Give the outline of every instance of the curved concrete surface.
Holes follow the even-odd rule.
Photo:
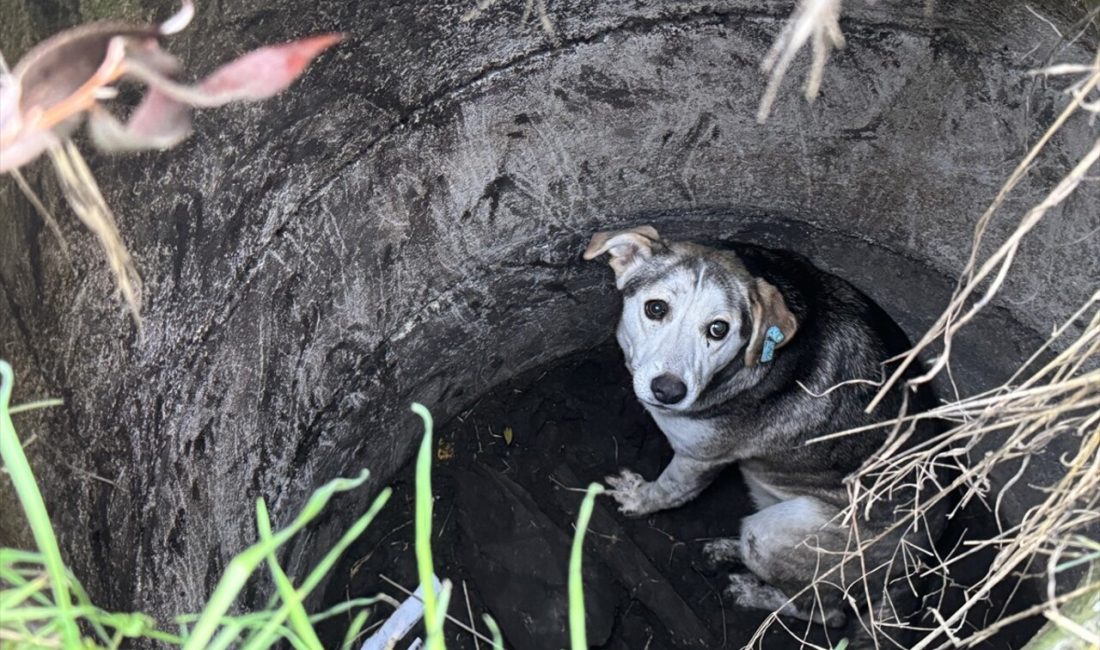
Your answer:
[[[106,608],[140,608],[162,617],[199,608],[229,557],[254,539],[253,501],[262,494],[283,523],[315,486],[363,467],[374,469],[373,489],[337,500],[332,514],[286,552],[290,569],[311,563],[413,449],[420,429],[407,404],[422,400],[442,422],[507,377],[606,339],[618,308],[605,269],[578,256],[593,229],[648,221],[669,236],[743,239],[799,250],[873,295],[915,336],[935,317],[967,256],[974,222],[1027,148],[1065,104],[1061,94],[1024,75],[1057,40],[1019,1],[942,2],[930,18],[911,0],[852,4],[843,23],[849,47],[832,57],[819,100],[810,106],[798,96],[802,64],[792,73],[766,126],[753,121],[763,83],[757,65],[790,9],[789,2],[639,2],[580,0],[551,4],[558,40],[518,21],[523,2],[504,2],[470,23],[459,20],[473,2],[222,1],[203,8],[191,28],[168,44],[198,72],[255,45],[323,30],[346,30],[352,39],[321,58],[291,91],[267,104],[200,114],[193,137],[173,152],[117,159],[89,156],[146,283],[145,337],[140,341],[112,293],[111,281],[94,242],[53,198],[72,251],[71,261],[8,179],[0,183],[0,350],[17,368],[19,398],[62,396],[67,406],[18,419],[24,435],[39,435],[30,451],[69,561]],[[1093,184],[1070,199],[1030,239],[1004,293],[957,350],[957,377],[965,391],[987,385],[1030,352],[1038,333],[1071,312],[1100,276],[1094,240],[1081,242],[1100,225],[1100,189]],[[1092,133],[1083,119],[1073,119],[1007,205],[988,238],[993,242],[1083,153]],[[47,19],[39,2],[20,24],[39,38],[78,19],[73,1],[68,20]],[[172,2],[122,2],[128,11],[166,17]],[[39,162],[29,175],[52,198],[56,188]],[[1065,26],[1069,21],[1054,3],[1031,5]],[[26,543],[8,516],[1,543]],[[1058,58],[1084,60],[1087,50],[1070,48]]]

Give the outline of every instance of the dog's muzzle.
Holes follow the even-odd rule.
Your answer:
[[[665,405],[673,405],[678,403],[683,400],[687,393],[687,387],[684,382],[672,375],[667,373],[657,376],[651,383],[651,391],[656,400]]]

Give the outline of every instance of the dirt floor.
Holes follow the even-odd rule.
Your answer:
[[[466,593],[479,631],[488,634],[480,614],[490,613],[500,625],[508,647],[521,650],[568,648],[566,592],[568,553],[583,488],[624,466],[653,479],[670,459],[672,450],[635,399],[618,348],[610,344],[522,377],[484,397],[456,419],[438,428],[433,484],[436,495],[433,532],[436,572],[456,586],[449,613],[469,626]],[[676,510],[631,520],[618,513],[609,497],[600,499],[586,538],[585,568],[589,642],[593,648],[636,650],[671,648],[739,648],[748,643],[766,614],[733,606],[722,594],[729,568],[706,568],[700,549],[709,538],[736,536],[741,518],[753,510],[740,474],[732,468],[696,500]],[[386,592],[401,601],[403,594],[393,583],[412,589],[418,584],[413,551],[413,469],[411,463],[397,474],[393,499],[338,569],[338,584],[327,593],[329,602]],[[785,617],[766,634],[760,647],[778,650],[805,647],[793,634],[829,648],[844,636],[834,631],[828,640],[822,628]],[[449,649],[476,648],[473,636],[453,623],[446,625]],[[345,621],[335,620],[323,629],[332,640],[342,639]],[[979,576],[985,568],[975,559],[963,571]],[[1020,647],[1009,639],[988,648]],[[973,529],[975,522],[960,521],[957,527]],[[387,616],[390,610],[384,605],[377,616]]]

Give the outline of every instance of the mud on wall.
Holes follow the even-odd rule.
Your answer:
[[[797,78],[790,79],[767,126],[753,120],[762,85],[757,65],[790,9],[789,2],[552,2],[557,40],[519,22],[520,3],[503,3],[472,23],[460,21],[472,2],[222,1],[202,5],[194,25],[168,45],[199,73],[252,46],[323,30],[345,30],[351,39],[323,58],[277,102],[199,115],[194,136],[176,151],[118,159],[90,157],[145,281],[145,338],[139,338],[111,293],[111,280],[90,236],[64,217],[69,259],[8,178],[0,181],[0,349],[18,373],[17,400],[60,395],[67,406],[18,420],[23,433],[40,437],[29,450],[70,564],[105,608],[142,609],[163,617],[200,606],[229,558],[254,538],[252,502],[262,494],[283,522],[322,481],[370,467],[379,486],[411,454],[419,431],[407,403],[422,400],[444,421],[497,382],[563,354],[594,345],[609,335],[617,306],[604,267],[582,263],[578,256],[593,229],[648,220],[669,236],[745,239],[800,250],[872,294],[914,335],[931,322],[966,258],[974,222],[1025,151],[1065,103],[1056,91],[1026,76],[1057,38],[1019,2],[944,3],[928,18],[919,2],[852,3],[842,24],[850,46],[831,59],[817,103],[801,102]],[[962,387],[974,390],[1001,375],[1096,285],[1100,192],[1094,184],[1079,191],[1031,237],[1001,300],[956,354]],[[1042,196],[1096,136],[1083,119],[1074,119],[1007,205],[1005,215],[1018,215]],[[82,2],[5,2],[35,40],[80,20]],[[339,501],[336,511],[286,554],[290,569],[310,563],[366,502],[367,493]],[[3,507],[2,544],[27,543],[11,507]],[[29,172],[58,214],[66,214],[41,163]],[[166,17],[173,2],[127,2],[127,11]],[[1059,3],[1031,5],[1061,24],[1069,22]],[[1087,50],[1070,48],[1062,56],[1084,61]],[[1010,225],[995,222],[992,241]]]

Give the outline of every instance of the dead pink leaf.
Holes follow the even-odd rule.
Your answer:
[[[185,85],[176,80],[180,70],[179,60],[159,47],[160,38],[186,27],[194,11],[190,0],[185,0],[180,12],[159,26],[135,26],[112,22],[93,23],[61,32],[33,48],[3,80],[0,92],[0,172],[17,168],[36,158],[50,146],[67,138],[86,116],[90,116],[89,126],[95,145],[106,151],[170,148],[188,136],[191,128],[190,108],[219,106],[236,101],[255,101],[271,97],[290,86],[316,56],[344,38],[339,34],[325,34],[255,50],[221,67],[197,85]],[[104,99],[113,95],[113,84],[128,79],[144,83],[150,88],[131,118],[124,125],[103,106]]]
[[[191,109],[267,98],[287,88],[322,51],[343,39],[339,34],[324,34],[251,52],[222,67],[194,87],[178,81],[182,69],[179,60],[159,46],[162,38],[186,28],[194,14],[192,0],[183,0],[181,10],[158,26],[136,26],[113,22],[94,23],[61,32],[35,47],[17,63],[11,74],[0,65],[0,173],[10,171],[50,224],[54,222],[17,170],[47,152],[72,210],[99,239],[117,283],[140,330],[141,280],[120,235],[116,222],[92,174],[70,137],[86,117],[93,144],[106,152],[171,148],[191,133]],[[149,86],[141,102],[124,124],[104,104],[117,95],[116,83],[133,80]]]
[[[222,98],[226,101],[253,101],[268,98],[287,88],[314,58],[326,49],[342,40],[343,36],[339,34],[323,34],[280,45],[264,47],[248,53],[218,69],[199,85],[203,93]]]
[[[155,38],[155,31],[140,29],[115,23],[96,23],[68,30],[48,39],[31,50],[16,64],[10,75],[4,75],[0,95],[0,173],[20,166],[36,158],[49,146],[69,136],[80,124],[81,114],[95,105],[97,93],[120,76],[119,68],[124,57],[123,44],[127,39],[139,41]]]

